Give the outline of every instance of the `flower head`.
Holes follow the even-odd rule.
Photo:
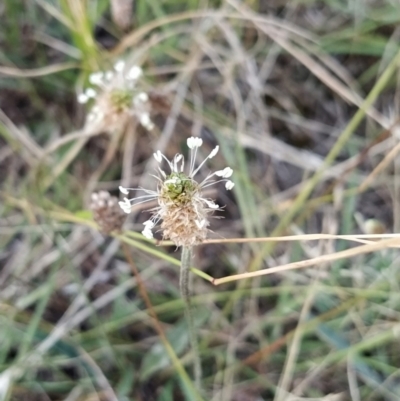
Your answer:
[[[153,238],[152,229],[162,220],[163,239],[170,239],[178,246],[191,246],[201,242],[207,237],[208,218],[209,214],[220,208],[214,201],[203,197],[202,193],[203,189],[220,182],[225,182],[225,189],[230,190],[234,187],[234,183],[228,179],[232,174],[233,170],[228,167],[223,170],[208,174],[204,180],[198,182],[195,177],[207,160],[212,158],[217,154],[219,147],[214,148],[208,156],[196,167],[196,160],[197,150],[202,144],[202,139],[195,137],[191,137],[186,141],[190,151],[189,166],[185,172],[185,161],[183,155],[177,154],[172,160],[168,160],[160,151],[154,152],[154,158],[159,164],[158,189],[154,191],[138,188],[128,188],[120,187],[121,192],[126,195],[132,190],[141,190],[145,194],[131,199],[126,198],[118,203],[125,213],[130,213],[132,205],[157,200],[158,206],[152,209],[153,214],[151,218],[144,223],[143,235],[147,238]],[[168,170],[164,171],[160,166],[164,163],[168,165]]]
[[[108,234],[115,230],[120,230],[123,224],[126,219],[126,216],[118,205],[118,199],[115,197],[110,195],[110,193],[106,191],[101,191],[97,193],[92,193],[91,198],[90,209],[92,210],[94,219],[98,224],[100,228],[103,233]]]
[[[118,60],[111,71],[92,73],[89,77],[89,83],[93,86],[87,88],[84,92],[79,94],[77,98],[79,103],[83,103],[94,102],[91,110],[87,117],[87,123],[100,123],[104,127],[113,130],[124,126],[129,119],[133,117],[144,127],[149,130],[153,129],[154,125],[150,117],[150,110],[151,106],[147,93],[143,91],[139,88],[139,79],[142,75],[142,69],[138,66],[127,67],[123,60]]]

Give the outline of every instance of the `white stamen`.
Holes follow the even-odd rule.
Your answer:
[[[162,159],[162,155],[161,151],[158,150],[156,153],[153,153],[154,158],[155,158],[158,163],[161,163]]]
[[[97,96],[97,92],[92,88],[88,88],[87,90],[86,88],[85,95],[89,98],[95,98]]]
[[[129,190],[126,188],[122,186],[119,186],[119,188],[120,192],[126,195],[129,193]]]
[[[205,226],[206,220],[204,219],[200,221],[199,220],[195,220],[195,222],[198,228],[201,229]]]
[[[137,99],[141,102],[145,103],[147,102],[149,98],[147,94],[148,93],[143,92],[139,93],[136,97],[136,99]]]
[[[219,207],[220,206],[212,201],[206,200],[208,199],[203,199],[201,200],[205,200],[204,201],[210,209],[218,209]]]
[[[173,171],[177,173],[178,171],[178,162],[182,159],[183,155],[181,154],[176,154],[174,158],[173,167]]]
[[[232,175],[233,171],[230,167],[226,167],[224,170],[216,171],[214,174],[220,177],[227,178],[228,178]]]
[[[89,75],[89,82],[94,85],[96,85],[98,86],[103,84],[103,78],[104,74],[101,72],[97,72]]]
[[[153,238],[153,234],[151,230],[152,229],[148,229],[147,226],[142,232],[142,233],[147,239],[151,239]]]
[[[114,73],[111,71],[109,71],[105,73],[105,77],[107,81],[111,81],[114,76]]]
[[[87,103],[88,99],[89,99],[87,95],[83,93],[82,93],[78,95],[77,99],[79,103],[83,104]]]
[[[193,149],[202,146],[202,144],[203,142],[201,138],[195,137],[191,137],[187,139],[187,146],[191,149]]]
[[[137,66],[132,66],[134,67],[131,67],[126,76],[127,79],[130,80],[135,80],[139,78],[142,74],[143,72],[141,68]]]
[[[127,214],[129,214],[131,211],[131,207],[130,203],[129,205],[123,201],[121,201],[120,200],[119,205],[123,211]]]
[[[143,224],[145,227],[145,229],[152,229],[155,225],[155,224],[152,220],[148,220],[143,223]]]
[[[122,72],[125,66],[125,62],[123,60],[119,60],[114,66],[115,71],[120,72]]]
[[[227,190],[231,190],[234,186],[235,185],[232,181],[228,180],[225,185],[225,187]]]
[[[140,120],[141,124],[145,125],[149,123],[150,121],[150,119],[149,114],[145,113],[140,116]]]
[[[219,150],[219,146],[217,145],[211,152],[208,157],[210,159],[214,157],[218,152]]]
[[[139,118],[140,120],[141,125],[148,130],[152,130],[154,127],[154,125],[150,118],[148,113],[142,113]]]
[[[159,171],[165,180],[166,177],[166,174],[162,169],[158,168]]]

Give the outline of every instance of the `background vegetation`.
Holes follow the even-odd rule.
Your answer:
[[[132,10],[111,9],[109,0],[7,0],[0,2],[0,400],[205,400],[242,401],[337,400],[371,401],[400,399],[400,329],[399,252],[394,248],[318,263],[306,268],[216,286],[193,274],[194,301],[204,376],[204,394],[197,394],[190,380],[192,359],[178,286],[179,249],[146,241],[139,232],[149,213],[136,209],[120,235],[104,236],[98,230],[88,210],[89,193],[103,189],[117,195],[122,178],[133,185],[153,186],[151,156],[158,148],[170,156],[184,149],[187,136],[201,135],[208,150],[219,144],[222,151],[213,161],[213,168],[233,167],[236,186],[232,192],[212,190],[209,195],[225,206],[221,218],[212,220],[212,238],[246,238],[317,233],[348,235],[400,232],[400,166],[398,158],[400,4],[394,0],[225,0],[136,0]],[[139,126],[116,132],[83,128],[87,109],[75,101],[90,73],[110,68],[119,58],[142,66],[156,126],[150,133]],[[258,270],[339,252],[354,247],[353,242],[320,238],[316,241],[211,243],[196,247],[193,265],[214,278]],[[139,278],[131,273],[136,266],[141,273],[142,295],[138,289]],[[143,298],[145,290],[154,309]]]

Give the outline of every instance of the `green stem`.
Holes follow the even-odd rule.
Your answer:
[[[191,247],[186,247],[182,247],[180,280],[180,291],[185,307],[185,315],[188,327],[190,341],[194,360],[194,368],[195,386],[200,392],[202,374],[200,357],[198,347],[198,343],[194,325],[193,314],[191,303],[191,298],[189,282],[189,277],[191,257],[192,251]]]

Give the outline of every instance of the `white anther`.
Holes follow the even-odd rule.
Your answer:
[[[151,239],[153,238],[153,234],[151,230],[152,229],[148,229],[147,226],[142,232],[142,233],[147,239]]]
[[[219,146],[217,145],[211,152],[208,157],[210,159],[214,157],[218,152],[219,150]]]
[[[147,93],[143,92],[140,93],[136,96],[136,99],[140,100],[139,101],[144,103],[148,101],[149,98]]]
[[[234,186],[235,185],[232,181],[228,180],[225,185],[225,187],[227,190],[231,190]]]
[[[115,71],[120,72],[122,72],[125,66],[125,62],[123,60],[119,60],[114,66]]]
[[[87,103],[88,99],[89,99],[87,95],[83,93],[79,94],[77,98],[78,102],[82,104]]]
[[[151,120],[150,119],[149,114],[145,113],[140,116],[140,122],[143,126],[147,127],[151,124]]]
[[[143,72],[141,68],[137,66],[132,66],[134,67],[131,67],[126,76],[127,79],[130,80],[135,80],[139,78],[142,74]]]
[[[210,209],[218,209],[219,207],[219,205],[211,201],[204,199],[205,202]]]
[[[155,158],[158,163],[161,163],[162,159],[162,155],[161,151],[158,150],[156,153],[153,153],[154,158]]]
[[[145,229],[152,229],[155,225],[153,221],[152,220],[148,220],[143,223],[143,224],[145,227]]]
[[[119,188],[120,192],[126,195],[129,193],[129,190],[126,188],[122,186],[119,186]]]
[[[97,96],[97,92],[92,88],[88,88],[87,90],[86,88],[85,95],[89,98],[95,98]]]
[[[125,202],[124,201],[120,201],[119,203],[118,201],[119,205],[123,211],[127,214],[129,214],[131,211],[131,207],[130,203],[129,205]]]
[[[114,76],[114,73],[111,71],[109,71],[105,73],[105,77],[107,81],[111,81]]]
[[[187,146],[191,149],[196,148],[194,147],[199,147],[201,146],[203,142],[201,138],[195,137],[191,137],[187,139]]]
[[[196,220],[195,221],[196,224],[199,229],[201,229],[205,226],[206,220],[204,219],[200,221]]]
[[[89,75],[89,81],[91,84],[99,86],[99,85],[103,84],[103,78],[104,74],[101,72],[97,72]]]
[[[230,167],[226,167],[225,169],[218,171],[217,170],[214,174],[220,177],[227,178],[228,178],[232,175],[233,171]]]

